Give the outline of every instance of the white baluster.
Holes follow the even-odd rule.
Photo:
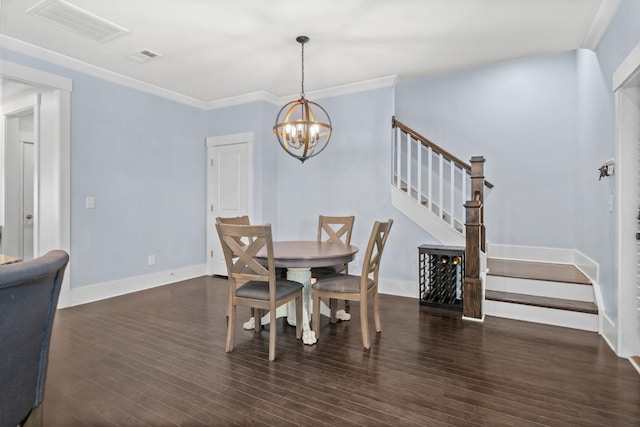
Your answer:
[[[398,127],[396,127],[395,149],[396,153],[396,187],[401,189],[401,129]]]
[[[423,170],[422,163],[422,153],[423,149],[421,141],[417,141],[417,199],[420,204],[422,204],[422,168]]]
[[[407,194],[411,197],[412,193],[411,188],[412,190],[411,174],[412,176],[411,162],[412,158],[411,153],[411,138],[410,134],[407,133],[406,143],[407,147]]]
[[[450,222],[449,222],[452,227],[454,227],[454,223],[455,193],[455,169],[456,167],[453,161],[449,161],[450,165]]]
[[[443,216],[443,212],[444,214],[443,205],[443,195],[444,189],[443,184],[444,180],[443,178],[444,174],[443,169],[444,159],[442,154],[438,153],[439,159],[439,204],[438,202],[439,210],[439,215],[442,220]]]
[[[427,188],[428,196],[427,194],[428,202],[428,208],[431,212],[432,210],[432,191],[433,181],[432,158],[432,148],[428,146],[427,150],[428,158],[428,170],[427,168],[428,176],[428,190]]]

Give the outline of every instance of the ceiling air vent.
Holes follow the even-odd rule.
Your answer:
[[[155,52],[145,49],[144,50],[134,53],[128,56],[128,58],[134,61],[141,63],[145,63],[150,61],[161,57],[162,55],[159,54]]]
[[[65,28],[83,36],[102,42],[110,41],[130,31],[63,0],[44,0],[34,6],[26,12],[30,14]]]

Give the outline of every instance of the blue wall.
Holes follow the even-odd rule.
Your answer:
[[[71,94],[71,254],[72,258],[71,283],[74,288],[175,268],[203,264],[205,260],[205,220],[206,184],[205,115],[204,111],[5,50],[2,54],[3,59],[63,76],[73,80],[73,90]],[[95,196],[95,209],[85,209],[85,196]],[[157,264],[147,266],[147,256],[154,254]]]
[[[480,154],[486,156],[486,177],[497,186],[487,197],[488,238],[492,243],[578,249],[599,263],[606,310],[613,318],[616,312],[612,214],[608,211],[608,199],[614,192],[610,182],[597,182],[596,168],[613,155],[613,99],[611,91],[611,75],[640,39],[640,27],[634,18],[640,16],[640,1],[625,0],[596,52],[580,50],[513,61],[449,74],[400,82],[396,87],[316,100],[331,114],[335,130],[331,143],[322,155],[301,164],[281,151],[270,129],[279,108],[263,101],[206,112],[6,50],[2,52],[3,59],[57,74],[73,79],[71,136],[72,168],[72,287],[78,287],[205,262],[206,151],[204,137],[254,131],[254,219],[274,224],[276,238],[315,238],[318,214],[357,215],[353,242],[364,250],[373,220],[396,219],[382,267],[382,276],[417,286],[417,246],[434,240],[390,206],[391,115],[393,115],[464,160]],[[96,197],[96,209],[84,209],[85,196]],[[156,266],[146,266],[149,254],[156,255]],[[412,295],[413,288],[400,291]]]
[[[625,0],[621,4],[613,20],[595,52],[596,59],[592,58],[584,59],[594,64],[590,67],[590,74],[586,80],[590,82],[589,98],[584,103],[582,126],[584,137],[581,151],[594,153],[594,158],[601,162],[613,157],[614,149],[614,121],[613,74],[629,54],[640,42],[640,0]],[[614,244],[615,233],[613,215],[609,214],[598,224],[599,215],[594,210],[603,212],[603,207],[615,190],[613,186],[613,178],[608,178],[606,183],[601,184],[598,192],[584,194],[589,198],[584,205],[585,223],[583,233],[585,241],[580,243],[578,247],[598,261],[601,267],[601,281],[609,286],[602,287],[606,313],[613,321],[617,320],[618,309],[616,299],[617,295]]]
[[[541,56],[432,77],[400,82],[396,89],[396,117],[401,121],[460,158],[469,160],[474,154],[486,157],[485,176],[496,187],[486,195],[486,220],[489,243],[561,248],[575,248],[574,222],[576,215],[576,146],[577,106],[575,51],[560,54]]]
[[[400,281],[401,288],[394,291],[407,295],[417,295],[417,246],[424,243],[433,243],[434,239],[391,206],[390,194],[391,172],[391,122],[394,93],[393,88],[385,88],[349,95],[316,100],[326,109],[331,118],[334,131],[329,145],[322,154],[309,160],[302,164],[282,151],[278,156],[278,237],[282,239],[316,238],[318,215],[356,215],[352,243],[360,248],[358,259],[362,260],[374,221],[391,218],[395,221],[387,243],[381,269],[381,277]],[[381,283],[381,292],[392,290]],[[361,267],[353,266],[352,271],[359,273]]]

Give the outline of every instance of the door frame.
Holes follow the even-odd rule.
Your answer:
[[[212,153],[212,148],[229,145],[242,144],[247,144],[247,172],[248,176],[247,207],[247,214],[253,218],[253,193],[254,185],[253,168],[254,132],[241,133],[216,136],[206,138],[207,160],[207,201],[206,228],[207,232],[206,237],[206,275],[213,275],[213,264],[214,244],[218,242],[217,237],[217,232],[215,226],[215,219],[213,211],[214,177],[211,166],[213,158]]]
[[[640,354],[640,338],[636,335],[640,325],[636,317],[638,278],[638,244],[634,235],[638,230],[638,213],[640,198],[638,193],[639,175],[638,161],[639,147],[638,134],[640,115],[632,114],[639,109],[634,106],[629,94],[640,78],[640,44],[638,44],[616,71],[613,76],[615,131],[615,172],[616,204],[615,229],[617,306],[618,310],[616,324],[617,333],[615,350],[619,357],[629,357],[635,354]]]
[[[36,158],[47,158],[46,168],[41,161],[36,164],[38,194],[36,200],[41,212],[36,240],[37,256],[51,249],[58,248],[70,252],[71,225],[70,220],[71,215],[70,148],[70,96],[72,89],[72,80],[61,76],[0,59],[0,77],[18,81],[35,87],[46,93],[46,101],[42,99],[42,108],[46,108],[46,114],[41,108],[40,121],[41,132]],[[58,308],[68,307],[71,284],[72,256],[63,279]],[[3,154],[0,160],[4,162],[5,119],[4,106],[0,106],[0,150]],[[3,189],[0,196],[4,198],[4,178],[1,178],[0,185]],[[46,210],[43,197],[46,192]]]

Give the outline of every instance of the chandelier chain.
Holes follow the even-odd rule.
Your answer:
[[[300,92],[301,98],[305,98],[304,85],[304,43],[301,43],[301,94]]]

